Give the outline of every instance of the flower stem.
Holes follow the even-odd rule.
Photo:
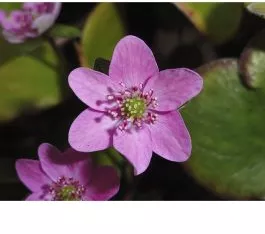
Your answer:
[[[68,85],[65,78],[66,76],[70,71],[67,60],[66,60],[64,55],[61,50],[59,45],[58,45],[54,39],[48,36],[44,36],[44,37],[48,43],[49,43],[53,50],[56,54],[58,59],[57,66],[56,70],[57,68],[60,72],[61,70],[61,77],[63,78],[58,81],[61,83],[59,83],[63,97],[67,97],[68,95]]]

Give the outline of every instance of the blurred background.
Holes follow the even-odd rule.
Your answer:
[[[17,54],[5,60],[0,58],[0,189],[0,200],[23,200],[29,192],[17,178],[14,165],[16,158],[37,158],[36,152],[39,145],[44,142],[49,142],[62,150],[67,147],[68,130],[72,122],[79,113],[87,107],[75,97],[67,85],[67,77],[71,70],[82,65],[93,67],[96,58],[110,59],[114,47],[117,41],[125,35],[131,34],[143,39],[153,51],[160,69],[184,67],[195,69],[212,61],[223,58],[233,58],[238,59],[251,39],[265,27],[265,20],[249,12],[242,3],[208,3],[185,6],[185,3],[179,5],[172,3],[63,3],[57,23],[73,25],[79,28],[82,33],[81,37],[72,39],[59,38],[55,40],[60,49],[59,54],[53,51],[51,46],[38,48],[28,54]],[[222,179],[223,171],[214,176],[216,184],[211,181],[211,173],[195,173],[194,164],[188,165],[173,163],[157,156],[152,158],[151,164],[146,172],[136,178],[132,193],[128,198],[128,182],[122,179],[121,190],[114,200],[132,199],[137,200],[206,200],[261,199],[265,191],[264,185],[259,180],[255,187],[262,187],[262,191],[248,192],[248,188],[238,189],[234,191],[229,190],[233,185],[229,181],[237,182],[237,178],[233,175],[225,175],[228,179]],[[2,57],[9,51],[4,46],[0,45]],[[253,175],[262,173],[257,169]],[[241,147],[240,143],[235,143],[235,147]],[[248,178],[255,178],[251,174],[247,174]],[[225,167],[231,167],[228,161]],[[214,162],[218,171],[218,163]],[[254,179],[248,183],[256,183]],[[192,174],[188,171],[192,167]],[[193,145],[197,143],[195,138]],[[191,155],[195,158],[200,156]]]

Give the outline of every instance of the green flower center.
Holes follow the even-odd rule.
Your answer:
[[[135,97],[133,98],[129,98],[125,100],[122,106],[121,111],[122,109],[122,114],[129,118],[138,119],[138,118],[142,118],[146,110],[146,104],[145,100],[139,97]]]
[[[61,189],[58,193],[59,200],[66,201],[76,201],[78,200],[76,196],[75,195],[76,188],[72,185],[68,185],[66,186],[61,188]]]
[[[69,178],[62,176],[63,177],[59,177],[57,181],[52,183],[49,188],[49,192],[50,192],[53,198],[52,200],[59,201],[77,201],[82,200],[82,198],[84,194],[86,188],[77,181],[70,177],[71,178]]]

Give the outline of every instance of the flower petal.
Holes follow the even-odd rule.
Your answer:
[[[41,163],[41,167],[46,173],[53,181],[57,181],[59,177],[64,176],[68,177],[72,177],[77,180],[81,183],[85,185],[89,182],[91,178],[92,164],[91,158],[89,158],[89,154],[85,153],[78,152],[70,148],[63,153],[62,153],[55,147],[47,143],[44,143],[40,145],[38,152]]]
[[[144,84],[147,79],[153,76],[159,72],[157,64],[153,54],[149,47],[145,43],[145,42],[138,38],[134,36],[126,36],[118,42],[114,50],[114,51],[109,69],[109,76],[118,83],[121,82],[125,83],[128,87],[135,86],[139,86],[140,82]]]
[[[112,141],[113,129],[115,122],[108,116],[105,113],[92,110],[89,108],[84,111],[75,119],[70,128],[69,133],[69,143],[72,147],[78,151],[85,152],[91,152],[100,150],[104,150],[112,145]]]
[[[41,34],[51,27],[55,22],[59,15],[61,8],[61,3],[59,2],[55,3],[53,4],[55,4],[53,12],[48,14],[43,14],[36,18],[33,22],[32,27],[37,29],[39,35]]]
[[[173,161],[179,162],[186,161],[189,157],[191,153],[191,139],[189,133],[181,116],[179,112],[173,111],[165,114],[159,114],[156,123],[150,126],[150,130],[152,139],[152,147],[153,151],[162,157],[168,160]]]
[[[3,33],[2,31],[3,36],[9,43],[18,44],[24,42],[26,38],[25,37],[24,35],[18,36],[7,31],[8,30],[3,30]]]
[[[36,28],[39,36],[40,35],[52,26],[55,20],[54,21],[54,16],[51,14],[46,14],[42,15],[38,17],[33,21],[32,26],[35,30]]]
[[[67,166],[69,171],[72,175],[72,177],[79,181],[82,185],[86,185],[90,182],[92,178],[93,166],[93,161],[91,156],[87,153],[79,152],[71,148],[69,148],[64,152],[62,156],[67,160],[69,164]]]
[[[62,153],[55,147],[50,144],[46,143],[44,143],[40,145],[38,149],[38,153],[42,169],[49,177],[52,181],[57,181],[59,177],[64,176],[66,176],[65,166],[56,166],[56,162],[57,162]]]
[[[57,19],[60,13],[62,7],[62,3],[60,2],[56,2],[53,4],[55,4],[52,14],[53,14],[55,21]]]
[[[156,109],[158,111],[168,111],[175,110],[195,96],[200,92],[203,86],[203,80],[201,76],[193,71],[185,68],[180,68],[178,69],[170,69],[161,71],[157,76],[149,80],[145,87],[145,91],[147,92],[151,89],[155,90],[154,91],[153,96],[158,98],[158,105]]]
[[[87,200],[94,200],[99,201],[108,200],[112,197],[119,191],[120,181],[119,177],[116,170],[112,167],[108,166],[102,166],[94,169],[94,171],[91,183],[87,186],[86,192],[86,196]]]
[[[144,129],[136,130],[132,129],[130,132],[126,131],[120,132],[122,131],[117,130],[117,134],[114,135],[113,142],[115,148],[133,165],[135,170],[134,171],[135,175],[139,175],[140,174],[146,170],[150,162],[152,155],[152,146],[150,134],[148,128],[142,128]]]
[[[52,197],[47,192],[46,194],[42,191],[40,192],[35,192],[29,195],[26,199],[26,201],[50,201]]]
[[[71,88],[80,100],[92,108],[96,110],[105,110],[109,105],[109,101],[107,101],[107,96],[112,93],[116,91],[120,88],[118,84],[113,83],[108,76],[102,73],[84,67],[80,67],[72,71],[69,76],[68,80]]]
[[[19,179],[33,192],[38,192],[51,183],[51,181],[48,177],[42,170],[40,164],[40,162],[36,160],[24,159],[18,159],[15,166]]]

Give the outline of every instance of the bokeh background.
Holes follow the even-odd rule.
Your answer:
[[[249,12],[242,3],[204,3],[187,6],[170,3],[63,3],[62,11],[56,23],[78,26],[82,33],[81,38],[68,39],[62,38],[56,38],[56,44],[60,49],[59,55],[52,51],[52,46],[40,47],[28,54],[20,53],[5,60],[5,53],[9,55],[9,51],[17,49],[0,45],[0,95],[0,200],[23,200],[29,191],[24,186],[17,178],[14,165],[16,158],[36,158],[37,147],[44,142],[48,142],[62,149],[68,146],[67,139],[69,127],[76,116],[84,109],[85,105],[74,96],[67,84],[67,77],[71,70],[82,65],[93,67],[96,58],[110,59],[113,48],[117,41],[125,35],[131,34],[141,38],[152,48],[160,69],[183,67],[194,69],[218,59],[229,58],[239,58],[251,39],[265,28],[265,22],[263,18]],[[113,200],[210,200],[261,199],[265,191],[265,173],[262,168],[255,168],[251,164],[249,169],[251,173],[245,176],[254,180],[245,183],[254,183],[256,187],[261,187],[261,191],[250,193],[248,187],[241,190],[229,191],[237,182],[237,178],[229,175],[224,175],[228,180],[222,179],[222,171],[213,176],[215,183],[211,181],[209,173],[194,173],[194,166],[191,174],[188,165],[169,162],[157,156],[152,158],[151,164],[145,173],[135,178],[135,184],[131,190],[129,183],[125,178],[121,182],[121,190]],[[202,128],[195,134],[196,126],[190,135],[203,136]],[[256,184],[255,175],[262,177],[264,172],[264,185],[260,178]],[[238,143],[234,141],[234,148],[240,148],[243,141]],[[231,167],[228,159],[223,166],[225,174],[225,168]],[[264,103],[261,98],[260,104],[253,106],[260,108]],[[217,160],[215,169],[211,166],[211,170],[218,170],[219,165]],[[225,141],[214,142],[214,146],[225,143]],[[242,122],[242,126],[249,124],[250,119]],[[228,131],[229,123],[226,129],[220,127],[219,131]],[[229,102],[224,98],[225,105],[229,108]],[[218,124],[218,120],[211,118],[209,120]],[[255,153],[249,156],[256,157],[257,150],[255,147]],[[222,111],[218,114],[226,116],[226,112]],[[262,141],[261,134],[256,141]],[[188,127],[193,127],[193,123],[188,123]],[[243,167],[248,166],[248,159],[244,159],[247,163]],[[205,132],[211,126],[205,126]],[[99,63],[99,68],[105,64]],[[245,131],[251,135],[251,130]],[[206,183],[202,182],[204,175]],[[204,166],[198,165],[199,170]],[[243,116],[239,113],[239,119]],[[223,92],[224,97],[228,94]]]

